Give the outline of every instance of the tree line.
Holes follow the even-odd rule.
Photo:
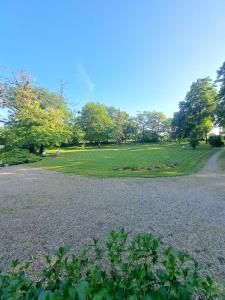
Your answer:
[[[225,62],[217,72],[217,79],[214,83],[209,77],[198,80],[192,84],[184,100],[179,103],[179,111],[174,114],[173,118],[168,118],[163,112],[151,111],[138,112],[135,116],[131,116],[126,112],[112,106],[108,107],[99,103],[89,102],[84,105],[80,111],[74,111],[68,108],[62,85],[59,92],[52,92],[45,88],[35,86],[31,76],[26,73],[20,73],[10,78],[3,78],[0,83],[0,106],[7,111],[6,117],[1,117],[0,122],[4,124],[0,129],[0,143],[5,145],[9,148],[19,147],[28,149],[32,152],[37,152],[42,153],[46,147],[66,145],[73,145],[81,143],[93,143],[99,146],[103,143],[109,143],[111,142],[119,144],[129,141],[134,141],[142,143],[150,142],[155,143],[162,141],[175,140],[180,141],[187,139],[198,142],[201,139],[208,140],[208,134],[214,125],[225,126]],[[217,84],[219,84],[219,90],[217,93]]]

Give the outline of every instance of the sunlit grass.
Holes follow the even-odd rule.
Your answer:
[[[49,152],[61,151],[61,155],[58,157],[46,157],[41,161],[31,165],[38,168],[38,167],[56,171],[61,171],[66,173],[70,173],[78,175],[106,177],[145,177],[168,176],[186,175],[196,171],[201,167],[210,155],[214,153],[216,149],[210,146],[202,144],[193,150],[187,145],[184,150],[181,145],[172,143],[170,144],[121,145],[123,146],[110,145],[100,148],[90,147],[83,149],[77,147],[73,147],[50,150]],[[176,166],[168,167],[168,164],[171,164],[176,162]],[[147,170],[148,166],[152,168],[152,170]],[[162,167],[163,163],[167,166]],[[126,169],[127,167],[131,169]]]

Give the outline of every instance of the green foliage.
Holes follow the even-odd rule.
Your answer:
[[[190,89],[187,94],[184,101],[179,102],[179,112],[174,114],[174,117],[172,123],[173,127],[172,131],[176,138],[180,139],[188,137],[191,137],[192,133],[198,131],[198,135],[205,138],[207,143],[207,135],[211,128],[212,128],[215,117],[216,107],[218,100],[216,86],[208,76],[207,78],[199,79],[191,85]]]
[[[222,136],[220,135],[211,135],[209,138],[209,144],[215,147],[220,147],[224,145],[224,142],[222,140]]]
[[[33,154],[29,153],[29,151],[25,149],[19,149],[15,148],[15,149],[8,151],[4,151],[0,152],[0,162],[1,160],[3,165],[7,164],[10,165],[15,165],[20,164],[37,162],[38,161],[42,159],[40,157]]]
[[[7,142],[13,146],[20,147],[33,148],[37,147],[42,149],[48,146],[59,146],[63,141],[67,140],[71,133],[68,121],[69,114],[63,97],[56,93],[49,92],[48,90],[34,87],[30,78],[27,74],[22,73],[12,82],[4,84],[5,89],[2,91],[0,100],[4,101],[4,107],[6,107],[8,111],[8,116],[5,122],[8,131]]]
[[[65,299],[84,300],[88,299],[101,300],[119,300],[123,299],[132,300],[144,299],[148,300],[173,300],[180,299],[184,300],[197,299],[223,299],[224,295],[224,291],[223,287],[216,283],[208,276],[202,276],[199,267],[198,263],[187,255],[183,253],[164,246],[159,238],[155,238],[150,234],[139,234],[129,241],[127,233],[123,230],[118,232],[111,231],[106,242],[94,239],[93,244],[84,248],[81,252],[76,255],[68,256],[64,248],[60,248],[56,251],[54,256],[46,256],[46,266],[41,273],[41,277],[38,282],[33,281],[27,277],[26,273],[29,264],[21,265],[16,260],[12,264],[13,270],[8,273],[1,272],[0,277],[0,299],[17,299],[58,300]]]
[[[82,110],[80,118],[80,122],[82,130],[85,132],[85,139],[91,142],[94,142],[98,144],[107,140],[107,135],[109,130],[112,125],[112,120],[108,114],[108,113],[105,106],[101,104],[97,103],[89,102],[82,109]]]
[[[4,127],[0,127],[0,145],[5,145],[6,144],[5,131]]]
[[[225,62],[224,62],[220,69],[217,72],[217,81],[220,85],[220,88],[218,96],[219,96],[219,102],[217,106],[217,121],[220,126],[225,126]]]
[[[193,131],[190,136],[189,141],[191,147],[195,150],[197,145],[199,145],[199,137],[197,132],[195,131]]]
[[[138,135],[137,136],[139,141],[143,143],[144,142],[156,143],[170,134],[170,122],[166,116],[163,113],[154,111],[152,112],[145,111],[142,113],[138,113],[136,117],[137,131]]]

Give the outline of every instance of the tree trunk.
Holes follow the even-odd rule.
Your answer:
[[[36,154],[34,153],[36,153],[36,149],[35,149],[34,145],[30,145],[29,148],[30,153]]]
[[[208,144],[208,138],[206,130],[205,133],[205,143]]]
[[[42,155],[45,149],[44,145],[41,145],[39,150],[39,154]]]

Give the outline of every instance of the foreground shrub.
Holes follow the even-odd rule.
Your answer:
[[[211,135],[209,138],[209,144],[215,147],[220,147],[224,145],[224,142],[222,140],[222,136],[220,135]]]
[[[0,161],[1,161],[3,165],[13,165],[27,163],[35,162],[40,160],[41,158],[33,154],[29,153],[29,151],[28,150],[15,148],[15,149],[8,151],[4,151],[0,152]]]
[[[187,255],[183,253],[175,251],[163,245],[160,239],[155,238],[150,234],[139,234],[129,242],[127,233],[123,230],[119,232],[112,231],[105,242],[94,239],[92,246],[88,246],[82,249],[78,255],[67,255],[64,248],[59,248],[53,256],[46,256],[46,261],[47,265],[43,270],[40,278],[38,282],[30,279],[26,275],[28,264],[21,265],[15,260],[12,264],[12,271],[8,273],[0,273],[0,299],[35,299],[39,300],[64,299],[70,300],[71,299],[83,300],[88,299],[101,300],[123,299],[136,300],[141,299],[150,300],[155,299],[159,300],[168,299],[225,299],[224,290],[209,277],[204,277],[200,275],[198,263]]]

